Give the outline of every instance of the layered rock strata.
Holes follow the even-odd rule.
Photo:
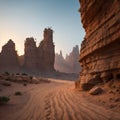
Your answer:
[[[81,17],[84,29],[85,29],[86,34],[84,39],[81,45],[80,56],[80,65],[82,66],[82,70],[80,74],[80,81],[79,87],[83,90],[88,90],[94,86],[95,85],[101,82],[105,82],[114,79],[120,79],[120,0],[106,0],[108,1],[102,0],[79,0],[81,8],[80,9]]]

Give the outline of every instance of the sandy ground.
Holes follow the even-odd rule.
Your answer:
[[[88,96],[86,100],[86,95],[84,95],[84,92],[81,92],[74,90],[74,83],[69,81],[63,81],[57,80],[57,82],[56,83],[53,79],[51,83],[44,83],[35,85],[31,84],[26,86],[21,85],[23,84],[12,83],[12,86],[8,86],[8,87],[0,85],[1,90],[3,91],[0,91],[0,96],[4,95],[10,97],[10,101],[5,105],[0,106],[0,120],[120,120],[120,112],[115,112],[115,111],[104,106],[102,106],[96,102],[92,102],[92,101]],[[21,91],[22,92],[22,96],[16,96],[13,94],[17,91]]]

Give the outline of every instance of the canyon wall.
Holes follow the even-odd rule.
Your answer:
[[[18,71],[19,69],[19,64],[18,57],[17,53],[15,49],[15,43],[11,40],[9,40],[8,43],[5,44],[2,48],[2,50],[0,54],[0,71],[6,71],[4,72],[8,71],[15,72],[13,71]]]
[[[110,80],[116,79],[120,79],[120,0],[79,0],[80,4],[80,8],[81,18],[86,34],[83,41],[82,41],[80,53],[80,65],[82,66],[82,70],[80,74],[79,88],[83,90],[88,90],[92,88],[95,85],[102,82],[106,82]]]
[[[60,51],[60,54],[56,54],[55,57],[55,65],[54,65],[56,70],[61,71],[59,72],[72,73],[79,73],[81,69],[80,65],[79,64],[79,48],[77,44],[74,48],[73,46],[73,50],[69,53],[71,54],[67,54],[65,59],[64,56],[63,58],[62,51]]]

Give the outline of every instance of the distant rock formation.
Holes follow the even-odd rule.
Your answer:
[[[31,73],[36,73],[36,74],[41,72],[42,73],[51,72],[55,71],[54,68],[55,51],[54,48],[55,47],[53,41],[53,30],[50,28],[45,28],[43,36],[44,37],[42,41],[41,41],[39,46],[37,47],[36,48],[36,43],[33,37],[27,38],[26,37],[24,52],[25,50],[25,54],[21,56],[18,56],[16,51],[15,50],[15,43],[11,40],[9,40],[7,44],[2,47],[2,52],[0,54],[0,72],[18,72],[18,70],[21,71]]]
[[[11,40],[9,40],[7,44],[5,44],[2,48],[2,50],[0,54],[0,71],[11,71],[12,72],[20,70],[19,69],[19,64],[18,57],[17,53],[15,49],[15,43]]]
[[[66,62],[62,54],[62,51],[60,51],[60,54],[56,53],[55,58],[55,64],[54,65],[56,70],[62,72],[68,73],[69,67]]]
[[[32,38],[26,38],[24,52],[25,50],[24,59],[24,69],[26,69],[28,71],[36,71],[38,66],[37,62],[38,62],[37,52],[36,41],[35,43],[34,38],[30,37]]]
[[[71,69],[68,70],[74,73],[79,73],[81,69],[79,62],[79,48],[77,44],[75,47],[74,46],[72,52],[68,55],[67,55],[65,60],[66,60],[68,65],[69,65]]]
[[[84,39],[81,45],[80,58],[80,63],[82,67],[82,70],[80,74],[80,79],[79,83],[80,83],[79,87],[83,90],[87,90],[92,88],[92,87],[100,82],[106,82],[110,80],[116,79],[120,79],[120,0],[108,0],[106,3],[105,0],[79,0],[81,8],[80,9],[83,26],[86,32],[85,38]]]
[[[65,60],[62,54],[62,51],[60,51],[60,54],[56,54],[55,59],[55,69],[61,72],[70,73],[79,73],[81,68],[80,69],[80,65],[78,61],[79,59],[79,48],[77,44],[75,47],[74,46],[72,51],[68,56],[67,54]]]
[[[32,71],[36,72],[34,71],[46,72],[50,72],[54,71],[54,62],[55,54],[54,50],[53,35],[53,30],[49,28],[45,28],[44,33],[44,37],[42,41],[40,43],[39,47],[36,47],[36,43],[34,39],[35,38],[27,38],[25,42],[25,48],[24,63],[24,68],[28,71]]]

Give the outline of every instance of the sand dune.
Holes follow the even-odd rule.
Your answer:
[[[59,81],[55,82],[54,81],[50,83],[46,83],[35,85],[30,85],[23,89],[24,94],[23,95],[16,98],[15,96],[11,95],[11,102],[8,103],[8,105],[2,106],[0,108],[0,120],[120,120],[120,114],[116,112],[112,111],[112,109],[105,108],[104,106],[101,106],[93,103],[84,97],[84,94],[74,90],[74,86],[73,82],[69,82],[67,81],[63,82]],[[19,101],[20,102],[15,102],[15,100]],[[15,99],[12,101],[13,97]]]

